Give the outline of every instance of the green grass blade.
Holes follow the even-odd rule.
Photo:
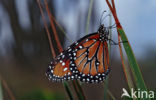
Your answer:
[[[86,100],[84,93],[80,84],[77,80],[75,80],[71,83],[73,83],[74,89],[79,100]]]
[[[3,100],[3,95],[2,86],[2,82],[0,78],[0,100]]]
[[[139,66],[136,60],[135,56],[129,43],[130,42],[124,42],[123,44],[125,51],[127,55],[131,70],[132,70],[132,73],[134,77],[137,88],[142,90],[147,91],[147,89],[141,73],[141,72],[139,68]],[[122,29],[119,28],[117,29],[119,33],[121,36],[122,41],[128,41],[128,40],[125,33]],[[147,99],[145,100],[151,100],[149,99],[145,98]]]
[[[121,49],[119,45],[121,59],[122,61],[123,70],[125,75],[128,86],[129,87],[129,91],[131,91],[132,87],[134,90],[134,86],[131,75],[130,74],[130,70],[129,70],[127,62],[126,62],[122,51],[122,47],[121,45]],[[122,98],[125,100],[126,100],[128,99],[126,98]],[[130,98],[127,100],[132,100],[132,98]],[[138,100],[135,98],[133,98],[133,100]]]
[[[117,100],[115,98],[109,90],[107,90],[107,92],[110,96],[112,100]],[[107,99],[106,98],[106,100],[107,100]]]
[[[108,98],[107,94],[108,90],[108,83],[109,77],[107,77],[105,81],[104,88],[104,100],[107,100]]]
[[[72,94],[72,93],[69,88],[69,86],[67,82],[63,82],[63,84],[68,95],[70,99],[70,100],[74,100]]]

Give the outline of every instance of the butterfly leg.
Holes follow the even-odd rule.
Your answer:
[[[110,45],[119,45],[119,43],[127,43],[128,41],[116,42],[114,40],[110,39],[108,40],[111,41],[112,44]]]
[[[117,27],[115,23],[114,24],[106,28],[110,29],[115,28]]]
[[[119,23],[116,24],[115,22],[114,24],[106,28],[110,29],[115,28],[119,25],[121,24]]]

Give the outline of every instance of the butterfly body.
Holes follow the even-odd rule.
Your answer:
[[[69,80],[78,79],[83,82],[92,83],[98,83],[103,81],[106,77],[109,72],[109,61],[108,48],[108,44],[107,46],[109,32],[107,28],[102,25],[101,25],[96,33],[94,33],[87,35],[71,45],[53,60],[46,73],[50,80],[57,81]]]

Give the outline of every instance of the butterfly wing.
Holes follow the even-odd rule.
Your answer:
[[[50,80],[58,82],[60,81],[74,79],[76,76],[76,79],[78,75],[75,73],[73,73],[76,71],[72,71],[74,72],[72,73],[71,70],[75,70],[76,69],[73,69],[77,67],[70,67],[74,65],[72,63],[71,65],[73,57],[72,56],[74,49],[75,51],[77,47],[78,49],[77,45],[78,47],[78,43],[73,43],[72,45],[68,47],[69,48],[65,50],[52,61],[48,68],[46,72],[46,76],[48,76],[49,80]],[[92,35],[88,35],[84,37],[85,38],[89,37]],[[83,41],[83,38],[81,39],[78,41]]]
[[[72,74],[73,72],[75,76],[76,74],[76,78],[80,79],[81,80],[79,81],[92,83],[97,82],[102,82],[105,78],[106,76],[109,72],[109,59],[108,50],[107,41],[101,41],[98,33],[94,33],[89,35],[79,40],[72,46],[71,47],[73,51],[72,50],[72,55],[70,67]]]
[[[74,79],[74,77],[69,69],[70,63],[69,55],[70,55],[69,49],[64,51],[54,59],[49,66],[47,70],[46,75],[48,76],[49,80],[60,82],[59,81]]]
[[[102,82],[104,78],[105,78],[109,71],[109,59],[107,43],[105,40],[105,42],[100,40],[100,37],[98,33],[92,33],[82,38],[68,47],[68,49],[64,51],[51,62],[51,64],[47,70],[46,74],[49,78],[51,80],[56,81],[60,81],[74,79],[80,79],[80,81],[84,82],[88,82],[92,83],[97,82]]]

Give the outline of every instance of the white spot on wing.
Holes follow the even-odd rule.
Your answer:
[[[63,62],[62,65],[63,67],[65,64],[65,62]]]
[[[53,70],[51,70],[51,73],[53,73]]]
[[[76,56],[76,53],[73,53],[74,56]]]
[[[51,69],[51,66],[48,67]]]
[[[62,55],[62,58],[66,57],[64,56],[66,55]]]
[[[66,71],[68,68],[66,66],[63,71]]]
[[[68,75],[70,75],[70,72],[68,72]]]
[[[80,49],[82,49],[82,46],[79,46]]]

